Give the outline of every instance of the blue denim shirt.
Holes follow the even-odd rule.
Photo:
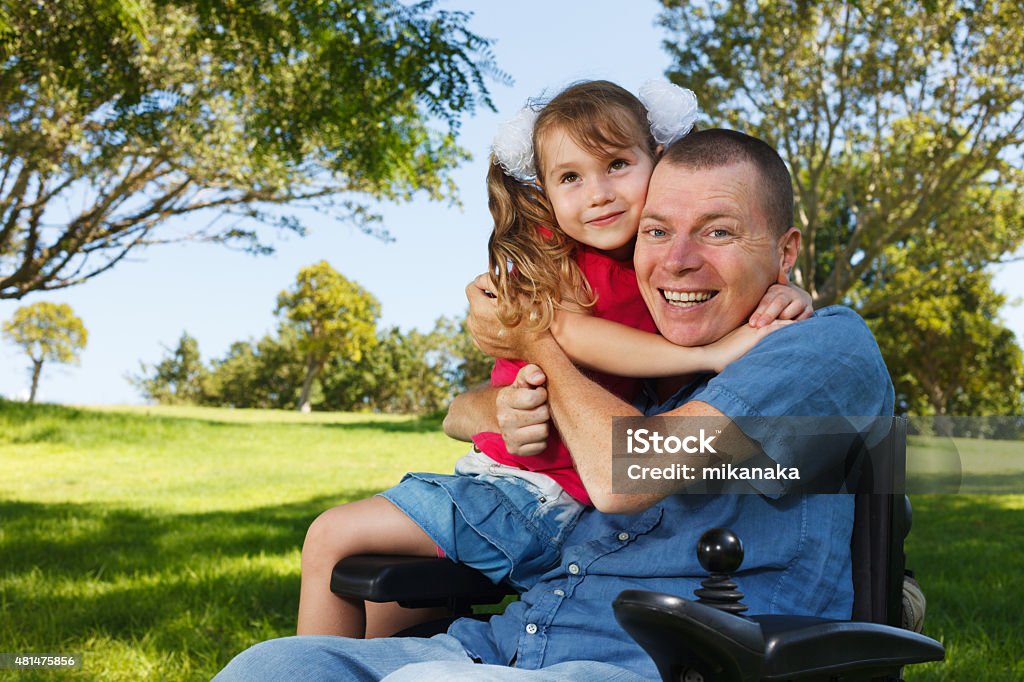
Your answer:
[[[486,662],[535,669],[570,660],[596,660],[614,663],[651,678],[659,677],[652,661],[616,624],[611,605],[621,591],[633,588],[666,592],[690,597],[706,574],[694,555],[697,539],[708,528],[723,526],[733,529],[745,544],[745,560],[735,577],[752,614],[789,613],[848,619],[853,603],[849,547],[854,502],[849,495],[790,495],[772,499],[759,495],[674,495],[636,515],[610,515],[587,509],[564,545],[560,564],[542,575],[533,588],[488,623],[465,619],[454,622],[448,632],[460,640],[472,656]],[[850,309],[835,306],[820,310],[811,319],[779,329],[720,374],[704,376],[659,405],[649,392],[639,402],[647,415],[659,414],[693,400],[704,401],[728,416],[891,416],[894,400],[892,384],[876,344],[864,322]],[[784,446],[769,439],[761,445],[770,456]]]

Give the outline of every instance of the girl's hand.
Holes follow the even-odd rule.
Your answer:
[[[744,355],[762,339],[771,333],[794,322],[793,320],[774,320],[766,325],[759,327],[744,325],[735,330],[714,343],[702,347],[707,354],[707,363],[714,372],[719,373],[723,371],[726,366]]]
[[[767,291],[749,320],[749,326],[756,328],[762,328],[776,320],[790,320],[795,321],[809,318],[813,312],[811,297],[807,292],[793,285],[784,283],[772,284]]]

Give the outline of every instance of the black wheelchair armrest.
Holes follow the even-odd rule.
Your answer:
[[[501,601],[508,595],[516,592],[505,584],[496,585],[479,572],[464,565],[441,558],[385,555],[363,555],[345,558],[332,569],[331,590],[338,595],[376,602],[396,601],[408,608],[439,606],[448,606],[457,613],[466,611],[471,604],[493,604]]]
[[[663,680],[702,679],[706,682],[713,680],[727,681],[756,680],[760,672],[764,655],[764,638],[760,627],[751,621],[690,600],[662,593],[639,590],[625,590],[613,602],[614,614],[621,627],[647,652],[655,663]],[[700,676],[686,677],[687,671],[697,672]]]
[[[705,682],[737,682],[750,680],[865,679],[889,676],[899,680],[899,669],[908,664],[944,659],[942,644],[922,635],[886,625],[796,616],[756,616],[749,618],[729,614],[709,606],[674,596],[637,590],[626,590],[614,602],[615,615],[620,624],[651,656],[664,680],[686,679],[687,670],[698,673]]]
[[[944,649],[941,644],[923,635],[907,630],[878,623],[837,621],[807,617],[777,616],[756,616],[751,619],[761,624],[766,643],[762,680],[789,680],[798,671],[803,674],[831,679],[841,674],[845,680],[851,672],[869,678],[884,675],[897,675],[900,668],[907,665],[944,659]]]

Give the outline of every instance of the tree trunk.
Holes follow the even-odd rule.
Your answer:
[[[43,363],[42,359],[37,360],[33,358],[33,367],[30,394],[28,402],[33,404],[35,401],[39,380]]]
[[[320,369],[320,365],[313,356],[307,357],[306,372],[297,407],[298,411],[305,413],[311,412],[310,396],[313,382]]]

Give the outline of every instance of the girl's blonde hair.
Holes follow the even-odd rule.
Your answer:
[[[555,309],[569,305],[589,307],[595,303],[595,295],[576,263],[576,242],[558,228],[551,206],[540,185],[520,182],[507,175],[492,156],[488,177],[489,207],[495,224],[489,243],[489,268],[496,287],[498,317],[505,326],[515,326],[523,322],[532,330],[544,330],[550,326]],[[565,132],[581,147],[602,158],[610,149],[638,146],[655,156],[656,144],[650,131],[646,108],[637,98],[626,90],[608,81],[589,81],[575,84],[558,94],[539,111],[533,131],[533,146],[538,182],[543,178],[545,160],[541,143],[554,130]]]

